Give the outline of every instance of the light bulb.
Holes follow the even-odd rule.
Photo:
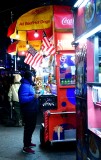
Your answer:
[[[29,48],[29,44],[26,44],[26,48]]]
[[[34,36],[35,38],[39,37],[39,35],[37,31],[35,31]]]
[[[16,38],[19,39],[19,35],[17,34],[16,33]]]

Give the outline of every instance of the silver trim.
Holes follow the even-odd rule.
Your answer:
[[[77,112],[50,112],[50,114],[75,114]]]

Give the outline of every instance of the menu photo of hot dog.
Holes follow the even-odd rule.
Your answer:
[[[89,23],[93,20],[95,12],[95,3],[91,0],[90,2],[89,0],[85,7],[85,22],[88,23]]]
[[[101,14],[101,0],[96,0],[96,14]]]

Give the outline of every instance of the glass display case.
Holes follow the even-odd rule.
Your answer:
[[[75,84],[75,55],[73,54],[63,54],[60,58],[60,85],[63,86],[73,84]]]
[[[89,52],[87,55],[88,62],[87,69],[87,104],[88,121],[89,139],[89,149],[88,156],[90,160],[96,160],[96,159],[100,160],[101,158],[100,150],[101,146],[101,33],[99,33],[94,36],[95,37],[89,38],[88,42],[89,41],[92,42],[91,46],[89,42],[88,48],[89,47],[90,49],[94,48],[94,52]],[[92,57],[90,56],[94,57],[94,61],[90,61],[88,60]],[[94,149],[93,147],[94,145]],[[91,69],[93,70],[90,70]]]
[[[99,34],[94,37],[94,81],[97,82],[101,83],[101,33]]]

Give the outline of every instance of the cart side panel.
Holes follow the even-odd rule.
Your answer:
[[[60,140],[64,140],[69,139],[69,135],[65,134],[68,132],[66,131],[72,131],[70,130],[76,129],[76,118],[75,114],[68,114],[70,113],[65,114],[61,113],[63,114],[50,114],[50,116],[48,116],[48,121],[49,133],[48,131],[49,135],[49,141],[58,140],[56,141]]]

